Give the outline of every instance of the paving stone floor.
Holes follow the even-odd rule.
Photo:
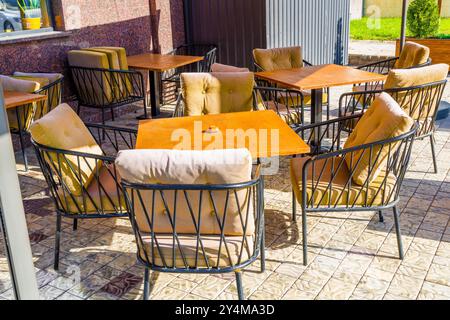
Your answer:
[[[439,167],[439,174],[433,173],[428,140],[415,143],[410,169],[405,179],[399,206],[405,254],[403,262],[397,258],[397,246],[391,211],[385,213],[385,223],[380,223],[375,212],[310,214],[308,222],[310,264],[306,267],[302,265],[301,222],[291,222],[291,198],[288,161],[283,158],[278,175],[265,178],[267,271],[258,274],[259,262],[255,262],[243,273],[243,283],[246,296],[251,299],[450,299],[450,118],[440,122],[436,135]],[[58,272],[52,270],[55,220],[52,203],[47,194],[46,184],[30,148],[31,169],[25,175],[22,164],[18,166],[37,278],[42,299],[141,299],[143,290],[143,268],[136,262],[134,237],[128,219],[116,219],[81,221],[77,231],[72,231],[70,220],[63,220],[61,267]],[[234,274],[216,275],[185,275],[152,273],[151,299],[237,299]],[[12,292],[3,246],[0,246],[0,299],[12,299]],[[113,123],[119,125],[136,126],[135,114],[130,114]],[[447,87],[445,99],[450,102],[450,95]],[[339,96],[335,90],[334,101]]]

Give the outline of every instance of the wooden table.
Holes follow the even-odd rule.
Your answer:
[[[388,76],[356,69],[351,67],[332,64],[313,66],[283,70],[277,70],[269,72],[258,72],[254,74],[258,77],[268,81],[278,83],[299,90],[311,90],[311,123],[322,122],[322,97],[323,89],[338,86],[371,82],[384,81]],[[318,145],[318,140],[321,132],[316,132],[314,144]]]
[[[173,149],[194,150],[215,149],[248,148],[254,159],[281,156],[287,156],[308,153],[310,148],[274,111],[260,111],[229,113],[214,115],[195,116],[174,118],[147,120],[140,121],[136,145],[136,149]],[[204,131],[213,125],[221,130],[217,133],[208,133]]]
[[[166,55],[147,53],[127,57],[129,67],[136,69],[141,69],[148,70],[149,74],[151,112],[152,116],[156,116],[160,114],[159,87],[159,73],[169,70],[201,61],[205,58],[204,57],[196,56],[170,55]]]
[[[14,108],[20,106],[29,104],[35,102],[41,101],[46,99],[46,95],[41,95],[37,94],[20,92],[12,91],[3,91],[5,106],[6,109]]]

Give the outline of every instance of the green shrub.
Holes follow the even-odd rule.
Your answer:
[[[431,37],[436,36],[439,31],[440,20],[439,11],[437,3],[437,0],[413,0],[410,4],[408,8],[407,21],[407,26],[410,33],[413,37],[422,38]]]

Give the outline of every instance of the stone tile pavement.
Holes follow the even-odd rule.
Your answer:
[[[428,141],[419,141],[415,144],[410,168],[405,180],[400,205],[401,214],[400,218],[406,258],[402,261],[397,258],[397,245],[391,212],[385,212],[385,223],[380,223],[375,212],[311,214],[308,221],[310,264],[306,267],[302,265],[301,222],[291,222],[291,191],[287,158],[282,160],[279,174],[266,178],[266,235],[267,271],[258,274],[259,262],[255,262],[243,274],[244,292],[251,299],[450,299],[450,118],[440,122],[436,136],[438,153],[439,173],[433,174]],[[134,237],[128,219],[89,220],[80,222],[78,231],[72,231],[70,220],[64,220],[62,242],[61,266],[58,272],[52,270],[55,218],[44,180],[36,163],[36,158],[30,148],[31,170],[25,174],[22,165],[17,165],[22,189],[35,266],[42,299],[99,299],[141,299],[143,291],[143,268],[136,262]],[[152,273],[151,299],[237,299],[234,274],[216,275],[187,275]],[[3,246],[0,246],[0,300],[13,298]],[[122,117],[113,124],[135,126],[134,113]],[[334,91],[333,98],[337,99],[339,91]],[[445,98],[450,101],[448,88]]]

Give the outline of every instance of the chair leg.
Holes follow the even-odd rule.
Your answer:
[[[73,231],[76,231],[78,228],[78,219],[74,219],[73,224]]]
[[[302,228],[303,246],[303,262],[304,266],[307,266],[308,262],[307,257],[307,252],[308,248],[307,241],[307,216],[306,212],[304,208],[302,208]]]
[[[149,300],[150,288],[150,269],[146,267],[144,273],[144,287],[143,300]]]
[[[148,118],[147,109],[147,101],[145,97],[143,101],[144,107],[144,116],[146,120]]]
[[[394,206],[393,209],[395,226],[397,239],[399,253],[399,257],[402,261],[404,257],[403,248],[401,236],[400,224],[399,223],[398,211],[396,206]]]
[[[297,206],[295,193],[292,189],[292,219],[295,223],[297,220],[297,214],[296,216]]]
[[[114,109],[115,108],[111,107],[111,117],[112,121],[115,121]]]
[[[260,271],[261,273],[265,272],[266,267],[265,262],[265,231],[263,228],[261,238],[261,266]]]
[[[28,161],[25,146],[23,134],[24,136],[24,134],[22,130],[19,130],[19,136],[21,151],[24,163],[25,171],[26,172],[28,172]]]
[[[437,174],[438,173],[437,162],[435,148],[435,143],[434,134],[430,135],[430,140],[432,155],[434,168],[434,172]]]
[[[236,278],[236,282],[238,295],[239,300],[245,300],[243,289],[242,280],[242,273],[239,269],[239,271],[235,271]]]
[[[61,214],[57,213],[56,224],[55,244],[54,259],[54,269],[57,270],[59,269],[59,260],[60,248],[61,228]]]
[[[382,211],[383,210],[379,210],[378,212],[379,218],[379,222],[383,223],[384,221],[384,217]]]

